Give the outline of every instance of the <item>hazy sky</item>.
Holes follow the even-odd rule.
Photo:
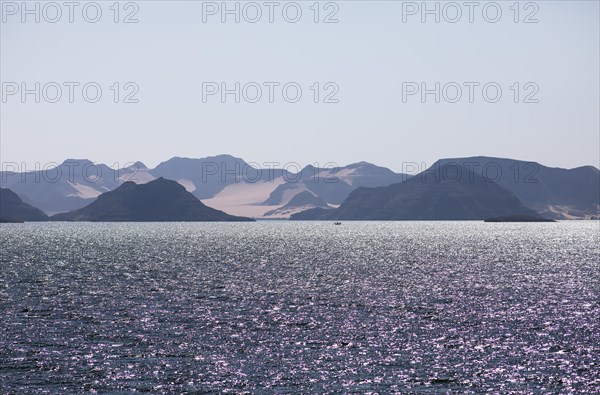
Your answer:
[[[45,20],[57,19],[57,10],[40,4],[40,23],[34,21],[35,15],[22,15],[21,2],[2,2],[1,45],[1,78],[3,85],[0,150],[2,162],[60,162],[67,158],[85,158],[108,165],[141,160],[151,167],[173,156],[199,157],[227,153],[255,162],[337,163],[341,165],[364,160],[400,171],[402,162],[432,162],[439,158],[478,155],[508,157],[537,161],[549,166],[572,167],[590,164],[599,165],[600,136],[599,113],[599,1],[557,1],[521,2],[517,16],[511,2],[498,2],[503,15],[494,23],[496,7],[482,1],[473,10],[473,23],[469,23],[469,8],[459,1],[462,17],[456,24],[457,10],[440,1],[440,23],[430,14],[422,24],[419,2],[361,1],[320,2],[317,24],[312,1],[298,2],[302,15],[296,24],[283,19],[294,20],[297,6],[284,1],[273,7],[273,23],[269,23],[269,8],[259,1],[262,18],[254,24],[249,21],[257,17],[256,8],[240,1],[240,24],[234,21],[235,15],[210,15],[222,2],[168,1],[121,3],[117,23],[111,1],[98,2],[103,14],[96,24],[83,19],[83,1],[73,11],[73,23],[69,23],[69,8],[61,6],[62,17],[54,24]],[[403,98],[403,82],[405,91],[425,83],[429,90],[440,82],[440,104],[428,93],[424,104],[419,93]],[[224,84],[231,90],[240,82],[240,104],[231,93],[223,104],[219,94],[203,97],[203,90]],[[102,89],[102,97],[94,104],[83,99],[82,86],[93,81]],[[15,87],[35,90],[35,82],[40,82],[40,104],[33,95],[10,94]],[[300,101],[288,104],[281,90],[289,82],[286,99],[293,100],[297,85],[303,90]],[[137,85],[136,103],[122,103]],[[87,19],[94,20],[96,8],[86,5]],[[139,23],[123,23],[123,19],[132,12]],[[69,102],[67,82],[73,82],[73,103]],[[323,102],[339,86],[339,92],[332,97],[339,103]],[[262,98],[255,104],[256,84],[261,86]],[[494,104],[494,98],[497,85],[502,89],[502,97]],[[462,98],[454,104],[457,84],[462,90]],[[481,84],[473,86],[473,104],[469,99],[469,82]],[[54,103],[57,85],[62,86],[62,96]],[[92,85],[86,97],[92,100],[96,94]],[[275,94],[269,103],[269,81]],[[322,23],[328,15],[338,23]],[[485,98],[481,88],[489,82],[488,89]],[[114,91],[119,91],[118,103],[114,103]],[[320,93],[316,104],[314,92]]]

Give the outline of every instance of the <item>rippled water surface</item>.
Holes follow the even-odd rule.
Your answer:
[[[0,229],[0,393],[147,392],[220,392],[281,393],[368,392],[377,393],[502,392],[598,393],[600,389],[600,222],[563,222],[551,224],[489,224],[473,222],[343,223],[260,222],[256,223],[176,224],[1,224]]]

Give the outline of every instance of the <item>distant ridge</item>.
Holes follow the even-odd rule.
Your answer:
[[[233,216],[206,206],[177,182],[159,178],[148,183],[139,185],[132,182],[125,182],[115,190],[102,194],[94,202],[83,208],[71,212],[58,214],[51,217],[52,221],[95,221],[118,222],[164,222],[171,221],[175,222],[190,221],[251,221],[253,219]]]

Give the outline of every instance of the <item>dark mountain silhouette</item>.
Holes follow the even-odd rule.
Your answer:
[[[110,222],[131,221],[154,221],[158,222],[169,221],[253,221],[248,218],[233,216],[206,206],[190,193],[181,185],[174,181],[160,178],[147,183],[138,185],[133,182],[125,182],[115,190],[100,195],[97,200],[85,207],[71,212],[58,214],[50,218],[55,221],[106,221]]]
[[[365,220],[475,220],[514,215],[524,215],[537,216],[536,212],[522,204],[513,193],[497,184],[486,180],[481,174],[473,172],[469,173],[467,168],[452,168],[442,177],[436,177],[430,172],[424,172],[404,182],[377,188],[360,188],[351,193],[339,208],[334,210],[315,209],[292,216],[293,220],[306,219]]]
[[[520,199],[522,203],[538,212],[541,216],[554,219],[577,219],[596,218],[600,217],[600,170],[592,166],[585,166],[572,169],[552,168],[537,163],[511,159],[478,156],[466,158],[442,159],[432,166],[447,166],[452,164],[470,168],[514,193]]]
[[[318,207],[310,209],[293,214],[290,217],[291,220],[325,220],[334,218],[335,209],[330,209]]]
[[[513,215],[511,216],[503,217],[499,217],[487,219],[486,218],[485,222],[492,222],[490,223],[497,222],[557,222],[551,219],[546,219],[538,216],[518,215]]]
[[[0,222],[11,222],[34,221],[48,221],[48,216],[40,210],[26,203],[15,193],[12,190],[4,188],[0,188]]]

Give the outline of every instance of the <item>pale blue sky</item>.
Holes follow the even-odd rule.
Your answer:
[[[276,11],[274,23],[221,23],[216,15],[202,23],[202,2],[139,2],[138,24],[113,23],[110,2],[102,2],[103,16],[97,24],[86,23],[76,11],[74,24],[63,19],[57,23],[24,23],[10,14],[1,25],[1,79],[3,83],[98,82],[103,89],[103,98],[95,105],[84,102],[76,89],[75,104],[63,99],[58,103],[34,103],[31,96],[24,105],[17,96],[9,96],[1,106],[1,162],[57,162],[74,157],[110,164],[141,160],[151,167],[173,156],[203,157],[227,152],[253,162],[348,163],[364,160],[400,171],[402,162],[432,162],[439,158],[478,155],[498,156],[537,161],[550,166],[571,167],[589,164],[599,166],[599,86],[599,3],[595,1],[540,1],[535,24],[514,23],[510,2],[501,2],[503,17],[496,25],[485,21],[477,10],[474,23],[469,23],[465,14],[459,23],[421,23],[418,16],[408,17],[408,23],[402,23],[402,2],[339,1],[338,24],[313,23],[310,2],[300,2],[304,13],[299,23],[286,23]],[[215,96],[202,103],[202,82],[224,82],[231,85],[235,82],[298,82],[304,91],[300,103],[288,104],[278,95],[274,104],[264,99],[258,103],[221,103]],[[457,103],[422,103],[414,96],[402,102],[402,83],[496,82],[504,89],[500,103],[486,103],[477,89],[474,104],[465,99]],[[109,86],[116,82],[136,82],[140,88],[137,104],[113,103]],[[335,82],[340,88],[337,104],[313,103],[309,87],[315,82]],[[515,103],[509,87],[516,83],[536,82],[540,89],[537,104]]]

